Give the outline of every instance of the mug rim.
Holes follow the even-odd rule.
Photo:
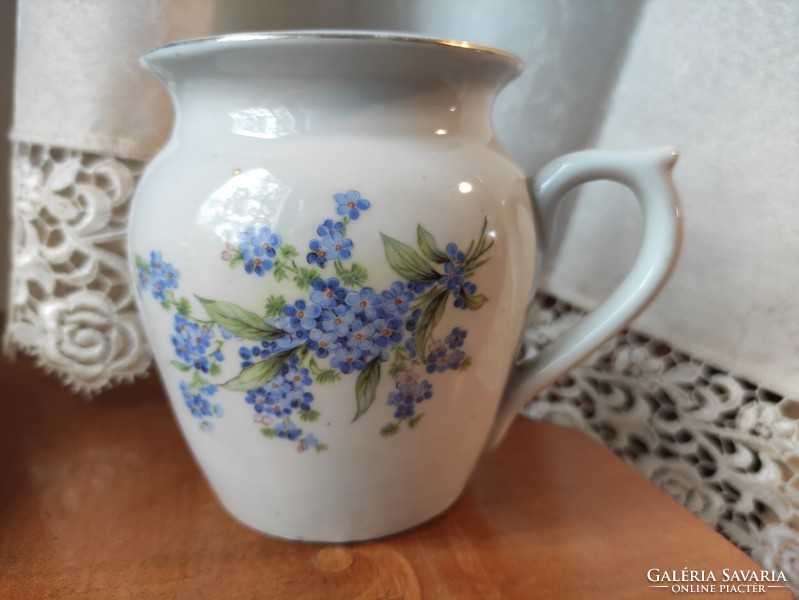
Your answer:
[[[205,47],[212,45],[246,45],[251,42],[300,40],[331,40],[354,41],[371,40],[389,42],[428,44],[462,49],[467,51],[490,55],[523,64],[519,56],[511,52],[490,46],[472,43],[466,41],[428,36],[411,33],[389,31],[320,29],[321,30],[284,30],[226,34],[185,39],[169,43],[152,49],[145,53],[143,58],[168,51]]]

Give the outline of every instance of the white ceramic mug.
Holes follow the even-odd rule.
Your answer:
[[[185,437],[219,499],[234,516],[255,529],[286,538],[334,542],[374,538],[410,528],[442,512],[457,499],[482,451],[499,440],[523,404],[624,326],[651,301],[671,273],[678,253],[681,231],[677,197],[669,175],[677,154],[669,148],[623,153],[588,151],[565,156],[544,167],[536,177],[533,202],[538,216],[538,237],[523,173],[496,143],[489,114],[495,94],[521,71],[521,61],[506,52],[464,43],[392,34],[353,32],[280,32],[186,41],[149,52],[142,60],[166,82],[176,103],[177,119],[171,140],[144,173],[134,203],[129,236],[131,265],[139,286],[139,304],[164,384]],[[644,245],[629,275],[608,300],[529,363],[513,363],[533,285],[537,240],[551,223],[558,200],[571,188],[596,178],[618,181],[632,189],[644,210]]]

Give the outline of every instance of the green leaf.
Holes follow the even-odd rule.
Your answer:
[[[312,409],[301,411],[299,414],[300,420],[304,422],[312,423],[318,420],[320,413]]]
[[[368,279],[368,273],[365,267],[357,263],[353,263],[349,268],[344,266],[340,260],[336,260],[334,263],[336,274],[345,286],[355,288],[359,288],[364,286]]]
[[[216,376],[220,374],[222,370],[220,365],[215,361],[210,363],[209,374],[212,376]]]
[[[191,314],[191,306],[189,301],[186,297],[181,297],[176,304],[176,309],[178,313],[182,316],[187,317]]]
[[[410,429],[414,429],[419,423],[424,416],[424,414],[418,414],[408,420],[408,425]]]
[[[260,431],[262,435],[268,439],[272,439],[272,438],[276,437],[276,432],[274,428],[269,428],[263,427]]]
[[[403,361],[394,361],[389,368],[388,373],[389,376],[393,377],[406,370],[407,370],[407,364]]]
[[[353,422],[360,418],[369,408],[372,404],[376,395],[376,391],[380,378],[380,359],[379,357],[372,360],[359,375],[356,381],[355,389],[356,393],[356,403],[357,407],[355,416]]]
[[[391,423],[386,425],[380,429],[380,435],[384,437],[388,437],[396,434],[399,430],[399,426],[395,423]]]
[[[413,309],[423,307],[431,302],[434,298],[440,294],[442,290],[447,289],[437,284],[422,294],[416,297],[413,303]]]
[[[245,263],[244,259],[240,251],[236,251],[230,259],[229,264],[230,268],[236,268]]]
[[[265,310],[266,315],[272,317],[279,317],[283,315],[283,311],[286,306],[286,301],[283,295],[271,295],[266,299]]]
[[[405,279],[418,283],[431,283],[439,280],[441,276],[429,263],[412,248],[407,245],[381,233],[386,259],[393,270]]]
[[[314,280],[320,278],[320,273],[315,269],[300,267],[295,275],[293,279],[296,285],[302,290],[309,290]]]
[[[209,382],[205,378],[201,376],[199,371],[194,371],[192,378],[188,384],[191,391],[196,392],[207,386]]]
[[[420,224],[417,226],[417,240],[420,251],[429,259],[439,263],[446,263],[449,259],[447,254],[439,249],[433,235]]]
[[[432,339],[433,330],[441,319],[445,311],[446,303],[449,293],[447,289],[443,288],[423,307],[423,311],[418,323],[414,339],[414,346],[419,357],[423,359],[425,355],[425,347],[429,339]]]
[[[472,359],[469,355],[462,360],[462,361],[459,368],[459,371],[464,371],[468,369],[472,364]]]
[[[170,364],[177,368],[178,369],[182,372],[186,372],[190,370],[191,366],[189,365],[176,360],[170,360]]]
[[[277,282],[283,281],[289,278],[288,267],[287,263],[284,261],[279,259],[274,262],[273,276]]]
[[[325,451],[329,449],[327,444],[317,444],[317,445],[313,447],[315,448],[316,452],[320,453]]]
[[[266,323],[262,317],[235,304],[229,302],[209,300],[196,296],[201,303],[212,320],[219,325],[234,335],[247,340],[260,341],[271,341],[279,339],[285,336],[285,332]]]
[[[280,250],[281,256],[288,258],[293,258],[299,256],[299,251],[294,246],[289,244],[284,244],[286,245],[281,246]]]
[[[340,380],[340,372],[332,368],[328,368],[320,371],[315,375],[316,380],[319,384],[323,384],[332,383]]]
[[[226,382],[221,386],[227,389],[234,391],[241,391],[246,392],[261,387],[273,379],[285,364],[299,348],[292,348],[272,355],[250,366],[243,369],[237,376]]]
[[[464,294],[463,296],[465,303],[466,307],[471,310],[478,310],[488,301],[487,297],[481,294],[475,295]]]
[[[150,266],[148,261],[141,257],[140,255],[136,254],[134,260],[137,268],[142,268],[146,274],[151,274]]]

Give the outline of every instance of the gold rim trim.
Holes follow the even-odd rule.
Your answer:
[[[521,64],[521,59],[511,52],[491,47],[463,41],[441,38],[436,38],[404,33],[386,32],[378,32],[362,30],[326,30],[322,31],[306,30],[284,31],[229,34],[189,39],[170,43],[151,50],[145,54],[159,53],[162,51],[198,45],[221,44],[256,41],[287,40],[297,39],[302,40],[311,40],[315,39],[326,40],[369,40],[410,43],[417,43],[462,48],[468,50],[512,60]]]

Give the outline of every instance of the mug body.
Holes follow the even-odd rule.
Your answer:
[[[330,542],[376,538],[412,527],[442,512],[459,496],[487,440],[513,359],[532,287],[535,242],[532,215],[523,175],[490,136],[428,132],[380,131],[381,110],[361,109],[350,132],[323,127],[280,136],[262,119],[271,111],[273,125],[280,120],[279,106],[229,107],[187,93],[177,99],[180,125],[168,145],[147,169],[137,191],[130,221],[129,250],[139,292],[139,304],[164,386],[182,432],[210,484],[227,510],[246,525],[278,537]],[[188,118],[197,107],[221,114],[217,126]],[[403,120],[414,101],[402,99]],[[181,101],[194,107],[181,112]]]

